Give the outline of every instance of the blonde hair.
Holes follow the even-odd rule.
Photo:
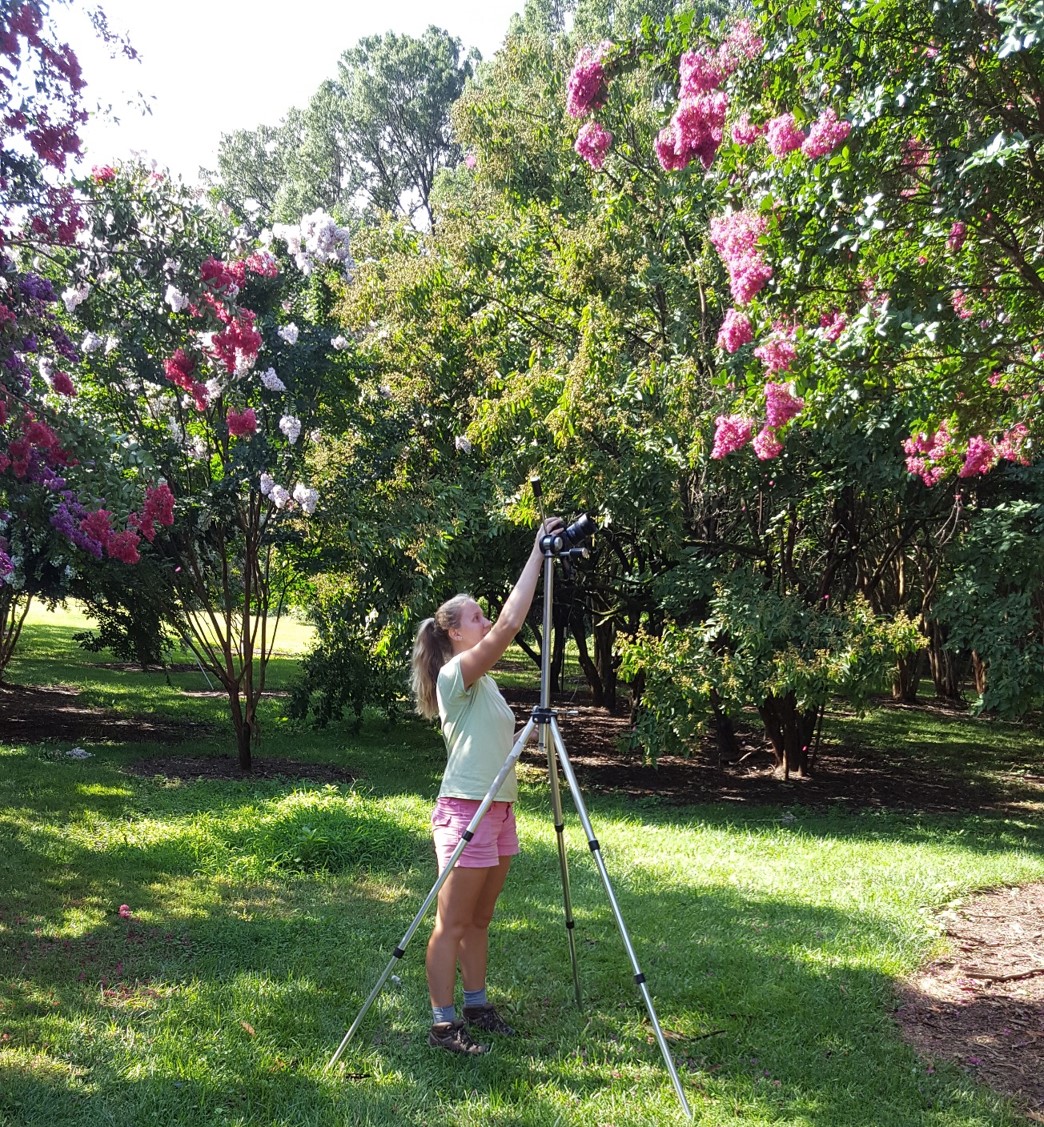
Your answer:
[[[460,624],[465,605],[473,600],[470,595],[461,593],[448,600],[437,609],[434,616],[423,620],[417,632],[411,658],[411,684],[415,699],[415,706],[418,713],[428,719],[435,719],[438,715],[436,688],[438,675],[441,669],[454,654],[448,631]]]

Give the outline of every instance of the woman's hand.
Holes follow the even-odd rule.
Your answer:
[[[553,536],[561,532],[565,526],[565,522],[559,516],[551,516],[546,519],[537,531],[533,550],[543,556],[542,540],[547,536]]]

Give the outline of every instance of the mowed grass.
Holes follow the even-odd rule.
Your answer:
[[[567,799],[566,830],[583,1009],[577,1009],[562,910],[562,884],[544,771],[523,767],[519,818],[523,847],[492,928],[490,986],[521,1036],[498,1041],[489,1056],[464,1060],[428,1050],[423,951],[430,921],[425,921],[337,1067],[324,1068],[436,879],[426,821],[444,757],[436,730],[416,722],[313,733],[282,720],[279,697],[265,705],[266,742],[260,754],[336,764],[356,780],[339,786],[268,780],[181,782],[129,773],[127,764],[161,753],[232,754],[232,739],[219,727],[186,747],[80,740],[92,758],[69,759],[65,742],[0,747],[0,1124],[55,1127],[66,1124],[417,1125],[623,1127],[684,1122],[581,827]],[[895,982],[940,947],[934,909],[977,888],[1044,878],[1044,835],[1037,810],[933,816],[875,810],[808,813],[796,808],[682,807],[597,794],[586,801],[617,898],[698,1123],[860,1127],[1013,1125],[1023,1121],[1003,1100],[975,1083],[974,1070],[922,1062],[900,1041],[893,1018]],[[96,705],[221,724],[222,702],[199,692],[201,677],[104,669],[69,640],[81,626],[60,615],[34,617],[10,675],[17,683],[74,684]],[[854,740],[898,754],[963,759],[976,750],[987,769],[1001,773],[1033,760],[1040,732],[1011,725],[999,741],[990,725],[963,717],[938,717],[912,735],[888,713],[839,721]],[[295,665],[288,651],[272,683],[285,686]]]

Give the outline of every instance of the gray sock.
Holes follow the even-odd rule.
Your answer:
[[[455,1005],[452,1003],[447,1006],[432,1006],[433,1024],[448,1023],[453,1023],[456,1019]]]
[[[464,990],[464,1006],[468,1008],[488,1005],[487,991],[484,985],[480,990],[472,991]]]

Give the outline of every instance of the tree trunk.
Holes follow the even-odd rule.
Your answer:
[[[3,683],[6,669],[17,645],[31,602],[32,596],[15,591],[7,587],[0,587],[0,683]]]
[[[800,778],[808,777],[810,768],[809,753],[819,713],[818,709],[798,710],[795,695],[791,692],[782,697],[769,696],[758,708],[777,760],[777,766],[786,781],[793,774]]]
[[[934,619],[927,623],[929,639],[929,660],[936,692],[939,697],[948,701],[958,701],[962,700],[961,681],[956,655],[945,648],[946,636],[945,629]]]
[[[894,701],[906,703],[916,703],[920,679],[923,671],[923,651],[918,650],[912,654],[899,658],[896,669],[893,675],[891,694]]]
[[[987,665],[976,651],[972,651],[971,659],[972,661],[972,669],[976,693],[981,696],[986,692],[988,673]]]
[[[733,724],[731,719],[721,706],[719,694],[712,688],[710,698],[713,711],[713,723],[718,755],[718,763],[719,767],[725,762],[734,762],[740,758],[740,751]]]
[[[596,622],[593,627],[594,649],[594,661],[602,687],[602,705],[611,712],[615,709],[617,701],[617,675],[614,651],[615,627],[611,621]]]
[[[585,675],[592,694],[592,704],[597,707],[604,707],[604,694],[602,681],[597,667],[592,659],[588,650],[586,633],[583,615],[579,614],[574,617],[572,628],[573,636],[577,644],[579,664]]]

